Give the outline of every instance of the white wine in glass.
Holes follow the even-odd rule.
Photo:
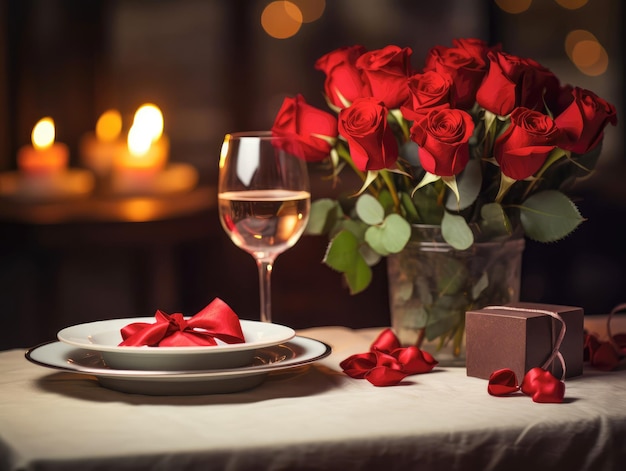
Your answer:
[[[235,244],[255,258],[259,273],[260,301],[260,319],[264,322],[272,322],[271,307],[271,274],[276,257],[296,243],[302,234],[308,221],[310,206],[309,182],[306,162],[285,149],[294,149],[295,143],[287,138],[274,136],[268,131],[236,133],[225,135],[220,157],[219,170],[218,203],[220,220],[223,228]]]

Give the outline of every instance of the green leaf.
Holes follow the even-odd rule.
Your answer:
[[[526,199],[520,207],[520,219],[526,235],[532,239],[541,242],[552,242],[563,238],[573,231],[584,219],[572,201],[561,192],[554,190],[547,190],[535,194]]]
[[[359,251],[359,241],[350,231],[341,231],[331,240],[324,258],[324,262],[333,269],[343,274],[348,284],[351,294],[356,294],[364,290],[370,284],[372,277],[372,273],[370,268]]]
[[[345,230],[338,233],[330,242],[323,261],[330,267],[340,272],[344,272],[353,268],[356,263],[356,259],[361,256],[358,253],[358,239],[350,232]]]
[[[399,196],[403,211],[408,221],[414,223],[418,223],[419,219],[418,213],[411,197],[406,193],[400,191]]]
[[[374,266],[380,261],[382,257],[367,244],[361,244],[359,248],[359,252],[369,267]]]
[[[384,188],[384,189],[380,191],[377,198],[380,203],[384,209],[385,214],[386,214],[392,211],[394,206],[394,201],[388,189]]]
[[[444,213],[441,224],[442,236],[447,243],[459,250],[464,250],[470,247],[474,240],[473,234],[469,226],[463,217],[445,212]]]
[[[315,201],[311,204],[309,218],[306,229],[306,233],[312,235],[319,235],[327,233],[335,223],[338,217],[341,217],[342,212],[339,204],[337,201],[327,198],[323,198]]]
[[[359,242],[364,240],[364,236],[365,232],[369,226],[361,221],[353,219],[340,219],[329,235],[334,238],[340,231],[346,230],[352,233],[356,238]]]
[[[499,236],[510,235],[512,232],[512,227],[509,219],[499,203],[487,203],[481,209],[481,216],[480,227],[482,232],[486,237],[491,238]]]
[[[488,273],[486,270],[482,275],[478,281],[472,288],[471,295],[473,301],[477,300],[482,292],[489,286],[489,278]]]
[[[446,200],[446,208],[452,211],[459,211],[465,209],[474,203],[479,194],[482,183],[481,162],[475,159],[471,159],[468,163],[464,170],[456,178],[459,197],[458,201],[453,193],[448,193]]]
[[[369,194],[363,194],[357,199],[355,208],[359,218],[364,222],[370,225],[375,225],[379,224],[383,221],[385,214],[384,209],[380,202],[373,196]]]
[[[383,256],[393,253],[398,253],[405,247],[411,235],[411,225],[403,218],[397,214],[393,213],[388,216],[381,225],[368,228],[365,234],[365,240],[375,251]]]

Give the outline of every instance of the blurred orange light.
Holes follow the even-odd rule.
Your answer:
[[[289,0],[293,3],[298,7],[301,12],[302,16],[302,23],[310,23],[315,21],[321,17],[324,12],[326,4],[326,0]]]
[[[518,14],[528,10],[533,0],[494,0],[498,7],[507,13],[514,14]]]
[[[574,30],[567,34],[565,42],[565,49],[568,56],[574,65],[583,73],[590,76],[597,76],[602,74],[607,70],[609,61],[607,52],[597,39],[591,32],[584,30]]]
[[[564,8],[568,9],[573,10],[580,8],[586,4],[587,4],[588,0],[556,0],[557,3]]]
[[[299,30],[302,24],[303,15],[299,8],[293,3],[289,1],[273,1],[264,8],[261,17],[261,24],[266,33],[272,37],[279,39],[285,39],[294,36]]]

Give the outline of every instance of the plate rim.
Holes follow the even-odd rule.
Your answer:
[[[118,323],[124,325],[137,322],[155,323],[155,317],[133,317],[131,318],[118,318],[94,321],[65,327],[57,332],[57,340],[68,345],[87,350],[125,355],[163,355],[212,354],[242,351],[261,348],[286,342],[294,338],[297,334],[293,328],[280,324],[241,319],[242,329],[246,326],[253,326],[257,325],[270,326],[284,333],[266,340],[233,344],[224,344],[209,346],[175,346],[157,347],[118,346],[88,343],[87,338],[79,341],[61,337],[73,329],[82,328],[97,324]],[[99,332],[93,332],[89,335],[97,334]],[[190,319],[187,315],[184,319]]]
[[[75,374],[85,374],[94,376],[132,380],[151,379],[194,379],[214,379],[222,377],[245,376],[255,374],[264,374],[274,371],[294,368],[313,363],[329,356],[332,352],[332,347],[325,342],[309,337],[296,335],[288,341],[260,348],[271,348],[292,343],[302,348],[302,342],[316,344],[320,347],[320,353],[309,358],[302,358],[298,355],[293,359],[282,362],[244,367],[234,368],[202,370],[124,370],[109,368],[99,368],[83,367],[77,364],[75,368],[48,363],[33,359],[32,354],[39,349],[54,344],[59,344],[64,347],[73,350],[83,350],[91,352],[91,350],[77,348],[59,341],[52,340],[29,348],[25,353],[25,358],[32,363],[44,367]]]

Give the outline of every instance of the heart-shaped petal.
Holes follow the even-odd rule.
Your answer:
[[[408,375],[402,371],[384,366],[378,366],[368,371],[364,377],[372,384],[379,387],[390,386],[398,384]]]
[[[383,330],[372,344],[370,350],[377,350],[389,353],[401,347],[399,340],[393,331],[388,327],[387,329]]]
[[[553,376],[550,372],[538,367],[529,370],[526,374],[523,380],[520,388],[523,393],[530,396],[534,402],[543,403],[562,403],[564,398],[565,388],[564,382],[559,380]]]
[[[375,367],[377,359],[375,353],[371,352],[367,352],[365,353],[352,355],[341,362],[340,366],[347,375],[353,378],[360,379],[364,378],[368,371]]]
[[[609,371],[615,369],[619,363],[619,356],[614,347],[608,342],[601,342],[598,348],[594,352],[590,361],[591,365],[598,369],[605,371]]]
[[[506,368],[494,371],[490,376],[488,384],[488,394],[496,396],[504,396],[518,391],[519,387],[517,378],[513,370]]]
[[[391,353],[403,365],[403,371],[410,375],[415,374],[420,374],[430,372],[438,363],[433,356],[415,346],[409,346],[409,347],[397,349]]]

